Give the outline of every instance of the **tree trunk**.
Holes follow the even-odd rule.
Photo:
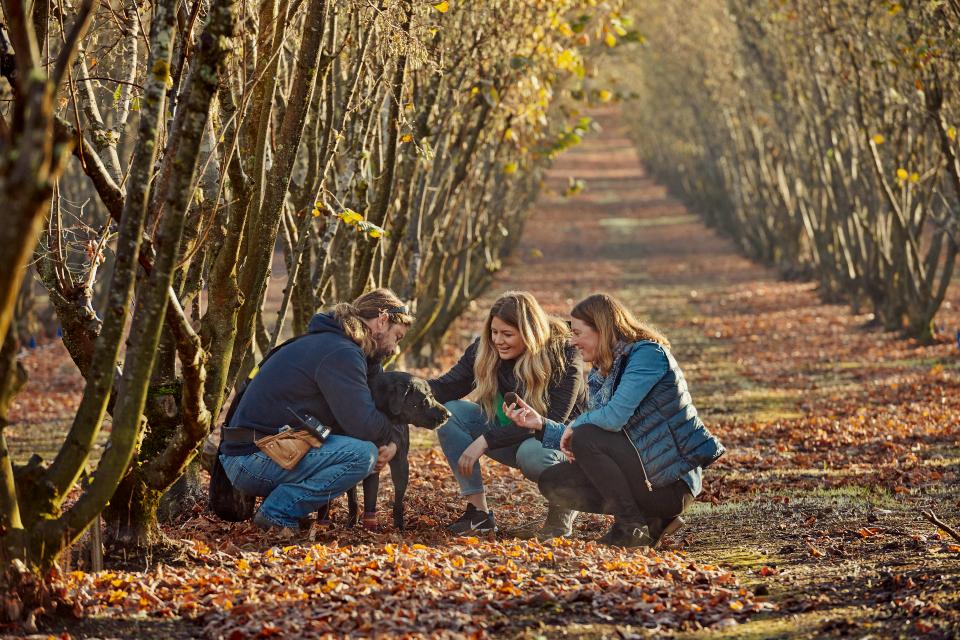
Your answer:
[[[138,479],[138,475],[132,472],[126,475],[118,486],[107,508],[103,512],[105,541],[106,547],[114,549],[114,557],[119,550],[137,557],[166,542],[165,538],[158,525],[157,513],[162,493],[151,489]]]
[[[322,60],[320,55],[327,16],[327,0],[310,0],[303,38],[297,60],[289,104],[285,111],[278,135],[283,144],[266,176],[262,206],[251,222],[248,233],[257,239],[256,245],[248,247],[247,258],[239,278],[243,299],[238,318],[238,331],[233,351],[234,371],[244,366],[243,361],[255,336],[256,327],[270,272],[270,265],[285,201],[301,140],[306,124],[306,118],[316,80],[331,59]]]
[[[0,529],[20,529],[22,525],[16,497],[16,491],[12,467],[12,463],[6,443],[5,432],[9,425],[9,410],[15,395],[27,380],[26,372],[15,357],[19,347],[15,332],[15,326],[11,325],[0,348]]]
[[[200,472],[201,464],[198,456],[188,466],[185,473],[164,493],[160,501],[157,516],[160,523],[173,523],[180,517],[192,513],[195,506],[205,501],[207,494],[201,480]]]

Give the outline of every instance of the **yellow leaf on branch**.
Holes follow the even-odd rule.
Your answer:
[[[572,70],[577,64],[579,62],[577,54],[571,49],[565,49],[557,55],[556,62],[557,67],[564,70]]]
[[[338,215],[341,221],[348,225],[354,225],[358,223],[363,220],[363,216],[359,213],[351,209],[345,209],[342,213]]]
[[[434,9],[441,13],[446,13],[449,9],[450,6],[448,0],[444,0],[436,4],[432,5]]]

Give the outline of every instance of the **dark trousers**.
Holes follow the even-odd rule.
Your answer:
[[[688,505],[694,500],[685,481],[679,480],[669,485],[649,490],[646,485],[644,473],[637,452],[624,431],[612,432],[593,425],[580,425],[574,431],[571,445],[576,460],[555,465],[544,471],[539,480],[540,491],[552,505],[584,512],[612,514],[624,522],[644,521],[664,525],[681,514]]]

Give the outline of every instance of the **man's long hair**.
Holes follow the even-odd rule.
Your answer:
[[[335,305],[333,309],[334,314],[341,323],[347,336],[361,347],[364,353],[369,358],[373,358],[377,354],[378,346],[374,337],[369,328],[362,320],[376,318],[382,313],[387,313],[392,324],[399,324],[410,327],[415,318],[407,312],[403,303],[394,292],[387,288],[381,288],[362,294],[350,303],[344,302]]]
[[[599,369],[602,374],[607,375],[613,363],[613,354],[615,345],[619,341],[631,343],[641,340],[650,340],[668,348],[671,344],[662,333],[652,326],[636,318],[619,300],[605,293],[598,293],[587,297],[575,305],[571,312],[572,317],[582,321],[599,333],[599,341],[597,353],[593,366]]]
[[[487,416],[493,417],[498,409],[494,405],[498,389],[497,373],[501,360],[491,338],[491,325],[494,318],[498,318],[509,325],[516,328],[526,349],[517,359],[514,369],[523,399],[539,413],[546,414],[548,407],[548,391],[551,381],[563,374],[565,367],[565,348],[570,336],[569,329],[562,320],[548,316],[532,294],[524,291],[512,291],[504,294],[494,302],[487,317],[481,337],[474,366],[475,396]]]

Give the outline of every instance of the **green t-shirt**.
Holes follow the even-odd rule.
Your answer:
[[[495,398],[495,411],[497,423],[501,426],[507,426],[513,424],[511,420],[506,416],[503,410],[504,399],[502,394],[498,392]]]

